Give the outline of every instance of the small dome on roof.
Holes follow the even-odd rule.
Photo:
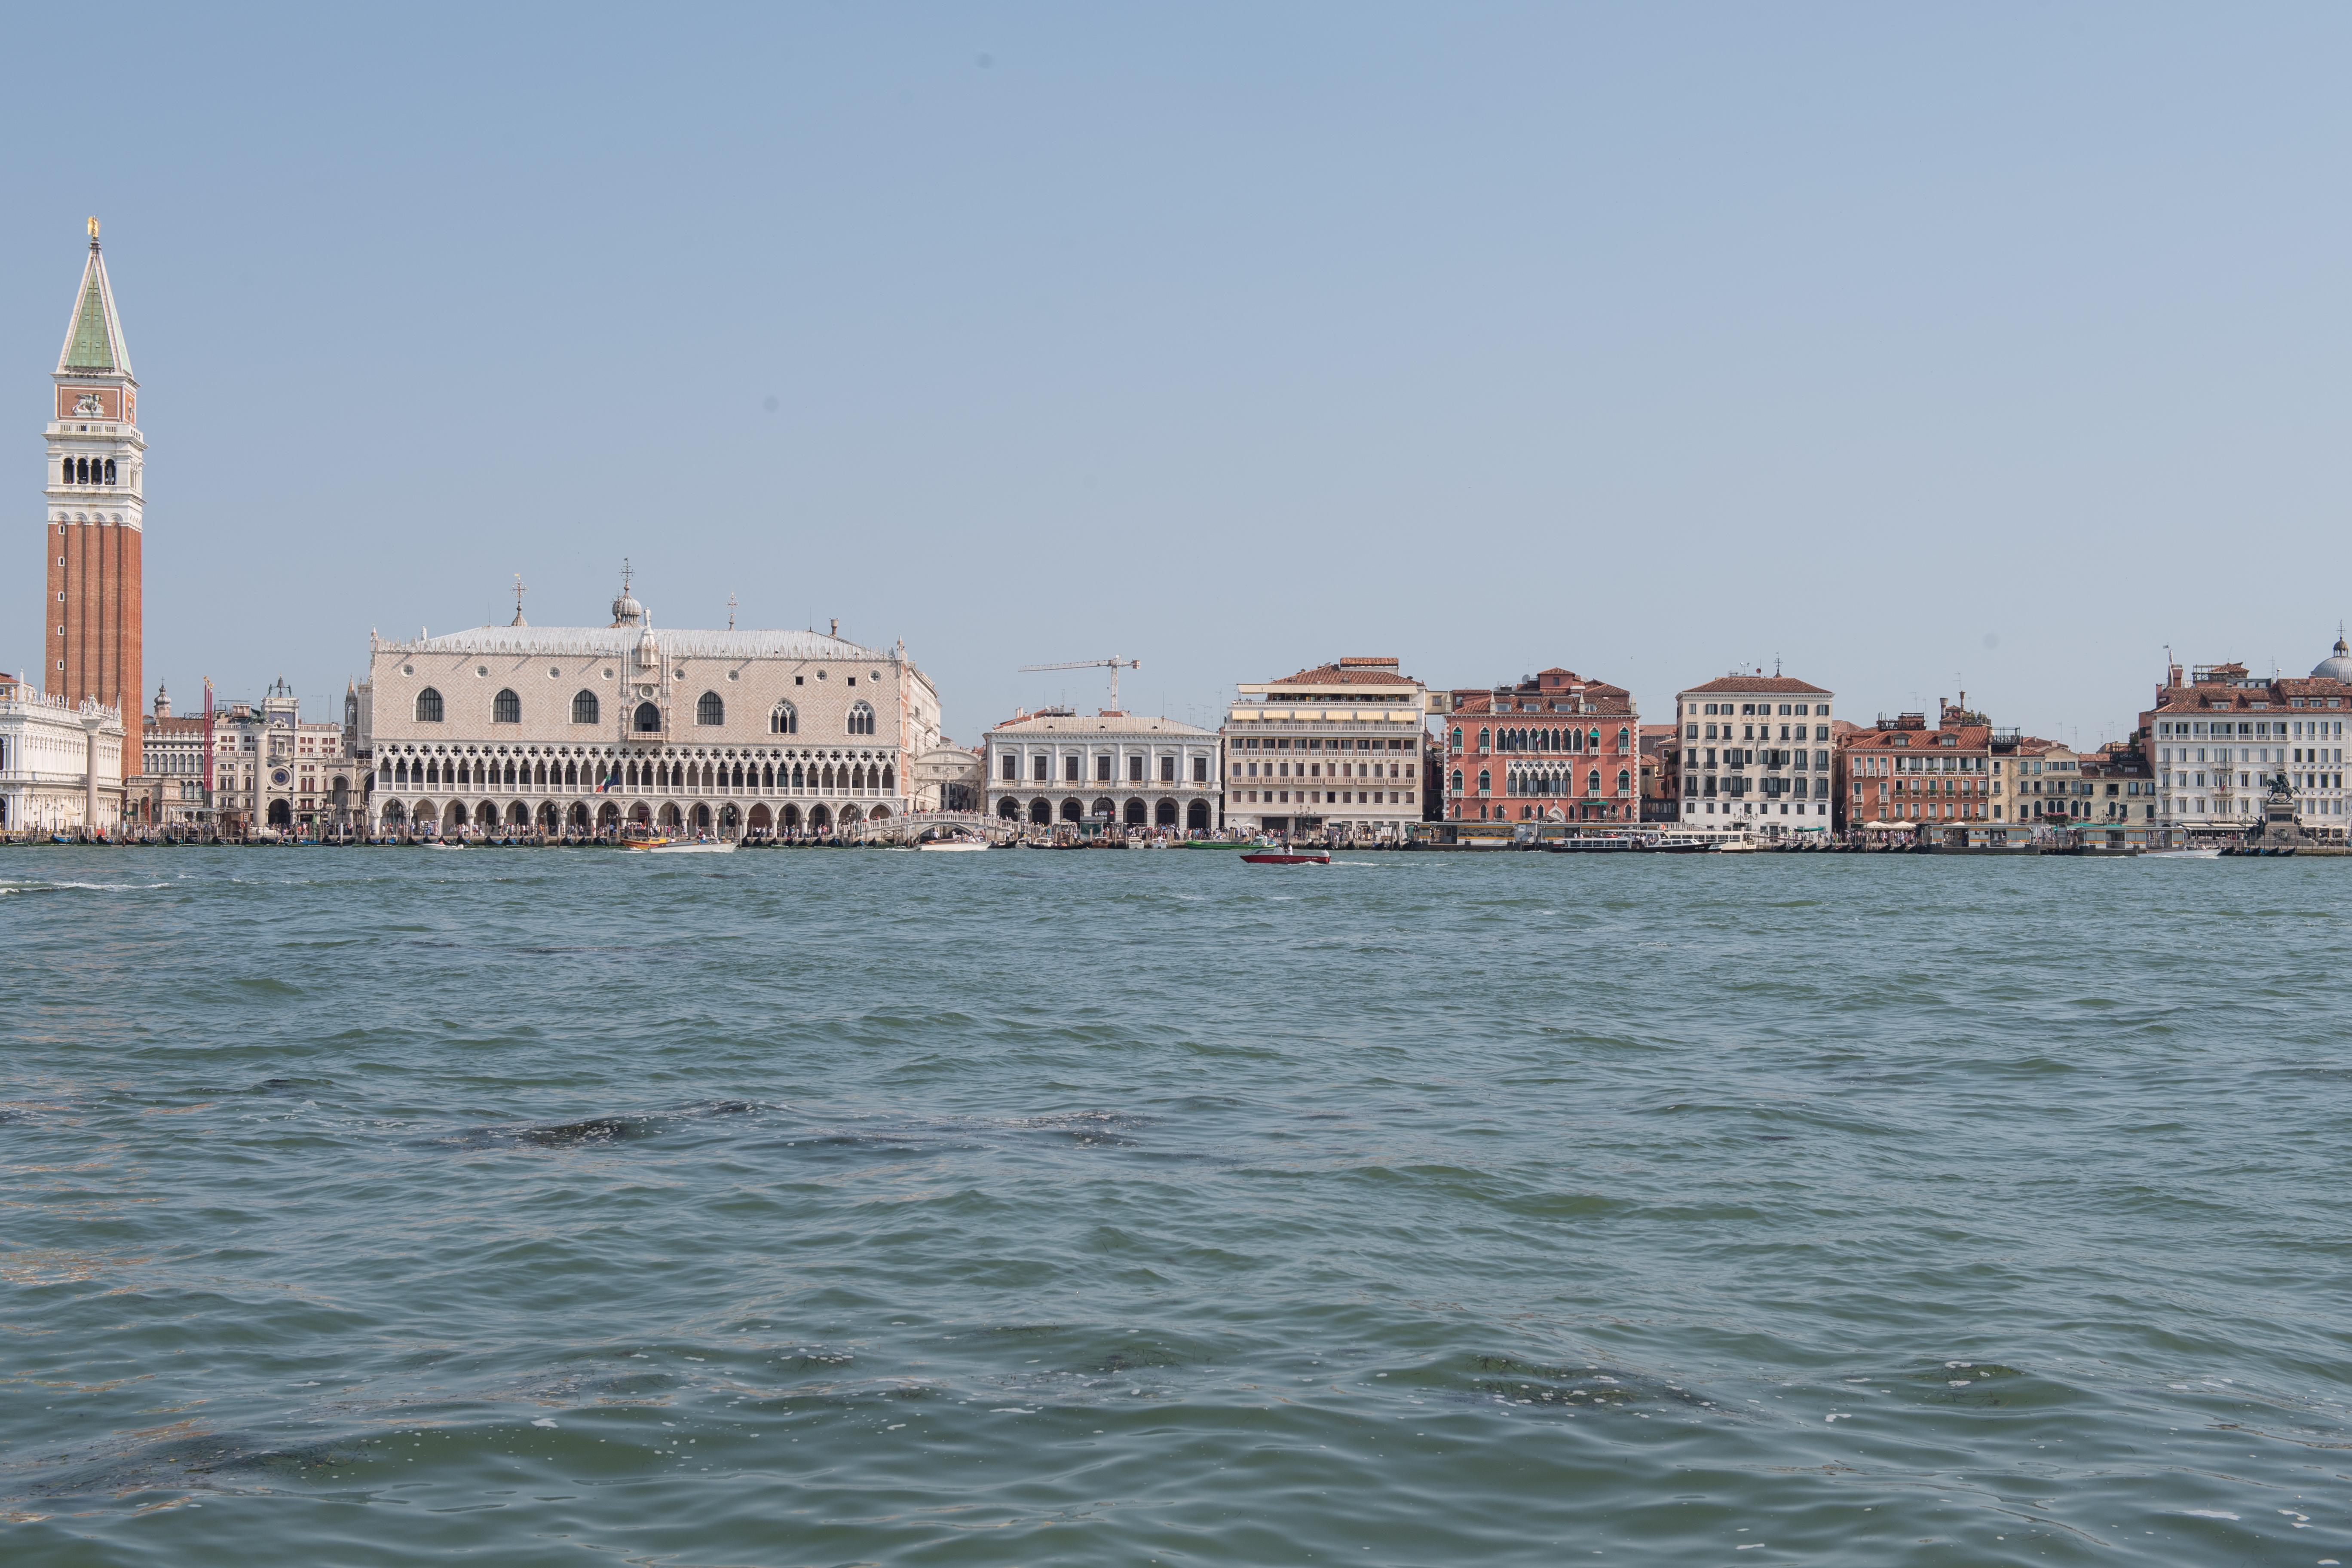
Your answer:
[[[2345,637],[2341,634],[2334,646],[2332,656],[2321,661],[2311,672],[2312,679],[2330,679],[2352,685],[2352,647],[2348,647]]]
[[[622,587],[619,594],[612,603],[613,626],[643,626],[647,622],[644,606],[632,596],[630,590],[632,574],[625,561]]]

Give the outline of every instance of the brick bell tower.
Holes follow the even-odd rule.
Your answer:
[[[120,710],[124,726],[122,773],[126,780],[142,773],[142,726],[143,438],[136,423],[138,392],[100,247],[98,219],[89,221],[89,247],[81,286],[57,367],[53,416],[47,432],[44,689],[76,702],[87,697]]]

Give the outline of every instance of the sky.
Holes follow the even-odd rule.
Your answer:
[[[1392,656],[1433,687],[1483,687],[1555,665],[1628,687],[1655,720],[1685,685],[1778,663],[1864,721],[1966,692],[1995,722],[2084,744],[2126,733],[2173,657],[2304,673],[2349,615],[2344,526],[2352,473],[2349,9],[2312,5],[910,5],[114,8],[18,12],[0,74],[7,225],[0,228],[0,362],[20,426],[19,516],[37,525],[47,392],[95,213],[141,388],[147,464],[146,685],[254,699],[279,674],[331,718],[371,638],[507,621],[519,573],[534,625],[604,625],[624,557],[660,625],[826,626],[877,647],[903,638],[965,742],[1020,706],[1107,701],[1101,670],[1021,674],[1021,665],[1123,656],[1125,706],[1213,725],[1235,686],[1352,655]],[[43,580],[25,526],[0,662],[38,665]]]

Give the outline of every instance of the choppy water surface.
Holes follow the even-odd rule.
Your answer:
[[[72,850],[0,850],[9,982],[0,1111],[0,1557],[14,1564],[491,1563],[1997,1563],[2352,1562],[2348,1441],[2347,865],[1750,857],[1690,861],[1377,855],[1327,869],[1255,870],[1221,853],[913,855],[813,851],[650,861],[596,852]]]

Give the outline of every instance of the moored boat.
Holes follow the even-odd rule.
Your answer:
[[[1550,853],[1629,852],[1633,853],[1707,853],[1717,847],[1712,840],[1694,835],[1654,831],[1644,832],[1626,831],[1582,834],[1543,843],[1540,847]]]
[[[738,846],[731,841],[701,837],[691,840],[678,841],[665,840],[646,847],[651,853],[683,854],[732,853]]]
[[[1330,856],[1328,850],[1272,847],[1242,854],[1241,858],[1244,863],[1259,865],[1329,865]]]
[[[971,852],[987,850],[992,847],[984,838],[956,837],[922,841],[915,847],[922,852]]]

